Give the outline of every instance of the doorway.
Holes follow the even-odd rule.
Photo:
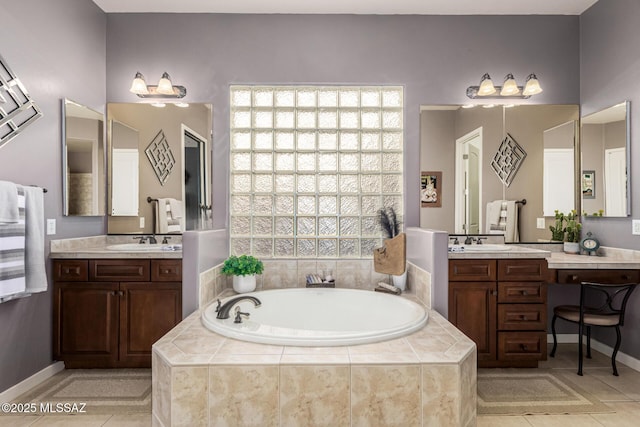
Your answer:
[[[185,209],[185,225],[187,230],[195,230],[204,228],[203,221],[206,217],[207,209],[207,185],[206,166],[207,158],[206,153],[208,152],[206,139],[184,125],[182,125],[182,130],[184,153],[183,197]]]
[[[627,202],[626,198],[627,192],[626,150],[624,146],[623,148],[605,149],[605,160],[604,164],[605,174],[605,212],[606,216],[618,216],[623,217],[627,215]]]
[[[482,196],[481,192],[482,184],[482,126],[456,140],[455,205],[455,232],[459,234],[480,234],[482,227]]]

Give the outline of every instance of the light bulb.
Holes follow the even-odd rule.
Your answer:
[[[156,88],[157,93],[165,95],[174,95],[173,85],[167,72],[164,72],[158,84],[157,89]]]
[[[131,86],[130,91],[131,92],[135,94],[138,94],[145,95],[149,93],[144,77],[140,72],[137,72]]]
[[[480,96],[485,96],[495,94],[496,90],[490,77],[488,73],[485,73],[482,78],[480,84],[477,95]]]
[[[530,74],[527,79],[525,87],[523,91],[523,95],[528,96],[534,95],[543,92],[539,82],[535,74]]]
[[[518,87],[513,75],[509,73],[505,78],[505,80],[500,93],[501,96],[511,96],[519,94],[520,90]]]

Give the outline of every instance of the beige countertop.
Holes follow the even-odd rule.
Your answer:
[[[551,256],[551,252],[546,250],[534,249],[527,247],[510,244],[508,245],[485,245],[482,249],[482,251],[477,251],[479,247],[478,245],[473,245],[474,249],[473,251],[465,249],[460,252],[448,252],[448,259],[521,259],[544,258],[548,258]],[[508,247],[508,250],[491,250],[495,246]]]
[[[51,249],[49,257],[52,259],[120,259],[125,258],[148,259],[182,259],[182,250],[165,250],[158,246],[158,250],[133,251],[113,250],[107,248],[113,245],[138,243],[132,236],[103,236],[105,235],[80,238],[64,239],[51,241]],[[170,245],[162,245],[165,246],[174,245],[182,243],[182,235],[171,235]],[[161,243],[163,236],[156,236]]]
[[[551,256],[548,260],[548,267],[551,269],[640,269],[640,253],[637,251],[614,248],[605,248],[600,249],[597,256],[577,255],[560,252],[553,252]]]

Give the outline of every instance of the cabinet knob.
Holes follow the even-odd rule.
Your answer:
[[[521,350],[526,351],[527,351],[527,346],[524,344],[520,344],[520,346]]]
[[[521,315],[521,318],[523,321],[527,321],[528,320],[526,315]]]
[[[573,281],[577,281],[578,280],[578,276],[576,275],[572,275],[571,277]]]
[[[528,294],[527,290],[522,290],[521,293],[523,296],[527,296]]]
[[[496,296],[498,295],[498,291],[497,290],[493,290],[492,292],[491,290],[491,295]]]

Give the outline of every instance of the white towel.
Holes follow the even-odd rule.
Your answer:
[[[44,202],[43,189],[39,187],[23,186],[25,197],[25,227],[26,231],[25,248],[25,265],[26,287],[25,291],[28,293],[34,293],[46,291],[48,286],[45,264]]]
[[[182,218],[183,215],[182,210],[182,202],[179,200],[171,198],[168,199],[172,216],[173,219],[178,219]]]
[[[502,206],[502,200],[498,200],[487,203],[486,210],[486,224],[485,233],[490,233],[495,232],[496,228],[500,223],[500,217]]]
[[[518,207],[515,201],[506,201],[506,215],[505,238],[505,242],[519,242],[518,212]]]
[[[0,302],[13,298],[14,296],[25,292],[26,287],[25,270],[25,198],[23,188],[16,186],[16,196],[19,219],[14,223],[0,225]]]
[[[166,234],[168,231],[168,222],[167,213],[168,199],[163,198],[159,198],[156,204],[156,228],[155,232],[158,234]]]
[[[19,221],[18,194],[16,183],[5,181],[0,181],[0,224],[16,223]]]

